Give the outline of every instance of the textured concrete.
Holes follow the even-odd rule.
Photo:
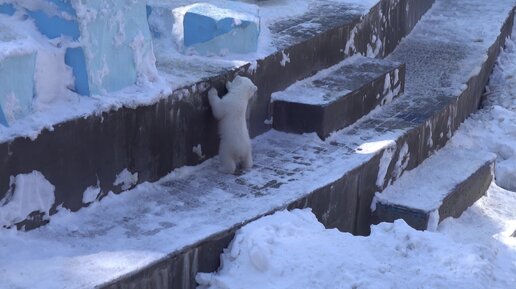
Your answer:
[[[389,102],[403,93],[405,74],[405,69],[404,65],[390,61],[367,58],[359,58],[350,63],[323,73],[321,77],[317,75],[305,81],[297,82],[286,90],[274,94],[273,113],[273,128],[280,131],[299,133],[307,133],[316,132],[323,140],[333,132],[348,126],[374,109]],[[305,96],[300,98],[300,94]]]

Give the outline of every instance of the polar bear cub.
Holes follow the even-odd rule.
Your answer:
[[[253,164],[251,143],[246,122],[246,113],[248,102],[258,89],[249,78],[237,76],[232,82],[227,81],[226,86],[228,93],[220,99],[215,88],[211,88],[208,93],[208,97],[212,110],[214,116],[218,121],[219,134],[221,139],[219,149],[219,156],[221,163],[221,171],[233,174],[239,165],[244,169],[250,169]]]

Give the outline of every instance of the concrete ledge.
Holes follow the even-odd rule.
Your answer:
[[[381,193],[377,193],[372,206],[376,208],[373,213],[373,223],[388,222],[393,222],[397,219],[403,219],[409,225],[418,230],[435,230],[438,224],[446,218],[451,217],[457,218],[486,192],[493,178],[494,156],[486,156],[449,149],[445,151],[440,152],[426,160],[422,165],[407,173],[400,179]]]
[[[362,57],[352,57],[337,65],[321,71],[312,77],[296,83],[285,90],[272,94],[273,104],[273,126],[275,130],[297,133],[308,133],[315,132],[323,139],[329,136],[331,132],[347,127],[376,108],[390,102],[404,92],[405,66],[401,64],[385,60],[381,60]]]

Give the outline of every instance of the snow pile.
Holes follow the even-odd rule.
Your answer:
[[[26,219],[34,211],[45,213],[46,218],[50,215],[49,212],[55,201],[54,192],[55,187],[38,171],[34,171],[27,174],[20,174],[15,177],[11,177],[10,186],[10,190],[4,198],[0,202],[0,227],[9,227]]]
[[[97,186],[91,186],[86,189],[83,193],[82,203],[84,204],[88,204],[92,203],[97,200],[97,198],[101,192],[101,190],[98,183],[97,182]]]
[[[248,289],[283,288],[455,288],[510,288],[511,279],[497,279],[511,272],[511,267],[503,268],[497,267],[496,263],[502,246],[491,248],[481,244],[457,242],[444,234],[415,231],[402,221],[397,221],[393,224],[385,223],[372,227],[372,234],[368,237],[358,237],[332,229],[326,229],[309,210],[295,210],[291,212],[283,211],[260,219],[244,227],[236,233],[235,238],[221,257],[221,268],[216,274],[198,274],[197,279],[201,288],[244,288]],[[511,256],[516,262],[516,251],[511,251]]]
[[[113,184],[115,186],[120,186],[122,190],[127,190],[132,187],[137,183],[138,179],[138,174],[136,171],[133,175],[127,168],[123,170],[118,174],[117,174],[116,178]]]

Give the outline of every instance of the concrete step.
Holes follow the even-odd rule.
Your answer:
[[[406,172],[401,178],[381,192],[376,193],[372,206],[374,223],[387,222],[392,222],[397,219],[403,219],[409,225],[418,230],[435,230],[440,222],[446,218],[451,217],[458,218],[465,210],[486,193],[493,178],[495,155],[487,155],[466,151],[461,148],[449,148],[445,147],[413,170]]]
[[[334,66],[319,72],[311,77],[295,83],[283,91],[272,94],[273,108],[273,128],[280,131],[299,133],[308,133],[315,132],[323,139],[327,137],[333,132],[348,126],[374,109],[391,102],[395,98],[404,92],[405,66],[402,64],[387,60],[370,58],[359,56],[353,56]]]

